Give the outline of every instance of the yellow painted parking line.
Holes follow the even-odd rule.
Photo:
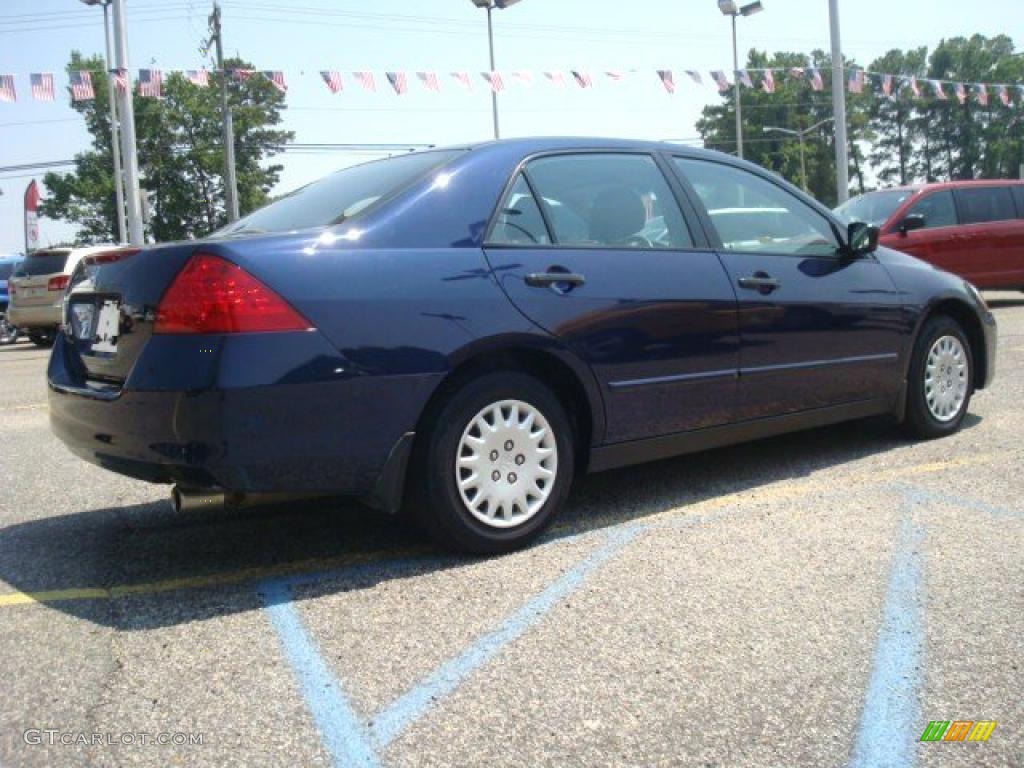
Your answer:
[[[331,558],[316,558],[268,566],[254,566],[226,572],[107,587],[87,587],[29,592],[14,592],[0,595],[0,608],[36,603],[83,600],[110,599],[136,595],[148,595],[180,590],[228,586],[278,577],[391,561],[429,554],[428,548],[411,547],[403,550],[381,550],[373,552],[357,553]],[[799,496],[821,487],[820,471],[811,476],[719,496],[686,505],[684,514],[695,514],[744,502],[781,501]],[[929,474],[960,467],[987,463],[1013,455],[1014,451],[999,451],[972,455],[934,462],[853,474],[852,478],[861,473],[873,480]],[[654,521],[681,515],[676,508],[644,517],[644,521]]]

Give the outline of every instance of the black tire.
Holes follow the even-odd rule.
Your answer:
[[[564,503],[571,486],[575,464],[573,430],[565,410],[553,392],[535,378],[516,371],[505,371],[485,374],[464,383],[449,396],[428,419],[424,432],[418,437],[411,470],[411,492],[408,500],[414,516],[427,533],[442,546],[476,554],[500,554],[523,547],[536,538],[551,522]],[[456,460],[463,434],[472,421],[484,408],[503,400],[520,400],[538,410],[552,430],[557,451],[557,466],[549,495],[534,515],[514,527],[498,528],[486,524],[475,517],[462,499],[456,481]]]
[[[962,327],[953,318],[943,315],[936,315],[926,321],[916,341],[908,374],[908,386],[904,430],[909,436],[919,439],[932,439],[949,435],[958,431],[968,410],[974,387],[974,363],[968,338]],[[937,340],[945,336],[952,336],[959,341],[966,356],[966,392],[963,402],[952,417],[944,421],[934,416],[928,405],[925,389],[926,369],[928,354]]]
[[[55,333],[51,331],[30,331],[27,336],[31,342],[37,346],[44,348],[52,347],[55,342]]]

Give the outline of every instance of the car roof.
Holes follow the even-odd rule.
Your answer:
[[[1024,185],[1024,180],[1012,179],[976,179],[972,180],[957,180],[941,182],[931,182],[890,187],[872,191],[877,192],[890,192],[903,191],[918,192],[948,189],[994,186],[1019,186]]]
[[[495,140],[452,147],[440,147],[436,149],[466,149],[476,151],[484,151],[490,148],[517,148],[525,154],[550,150],[573,149],[611,149],[653,152],[657,151],[700,156],[723,158],[724,153],[666,141],[586,136],[536,136]]]

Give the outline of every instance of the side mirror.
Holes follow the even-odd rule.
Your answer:
[[[899,230],[901,234],[905,235],[910,231],[924,228],[926,223],[925,215],[917,214],[910,214],[904,217],[899,226]]]
[[[848,225],[847,232],[847,252],[854,257],[869,254],[877,249],[880,228],[863,222],[853,222]]]

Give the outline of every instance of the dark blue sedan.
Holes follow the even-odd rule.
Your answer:
[[[877,247],[877,232],[862,224],[844,225],[827,209],[770,173],[728,156],[659,143],[561,138],[514,140],[415,153],[345,169],[257,211],[205,240],[92,255],[74,273],[49,371],[52,429],[76,454],[111,470],[153,482],[174,483],[178,505],[239,504],[271,494],[346,494],[393,513],[407,505],[434,537],[476,553],[508,551],[531,540],[551,522],[579,474],[846,420],[891,413],[916,437],[939,437],[959,429],[973,392],[992,382],[996,322],[972,285],[903,254]]]

